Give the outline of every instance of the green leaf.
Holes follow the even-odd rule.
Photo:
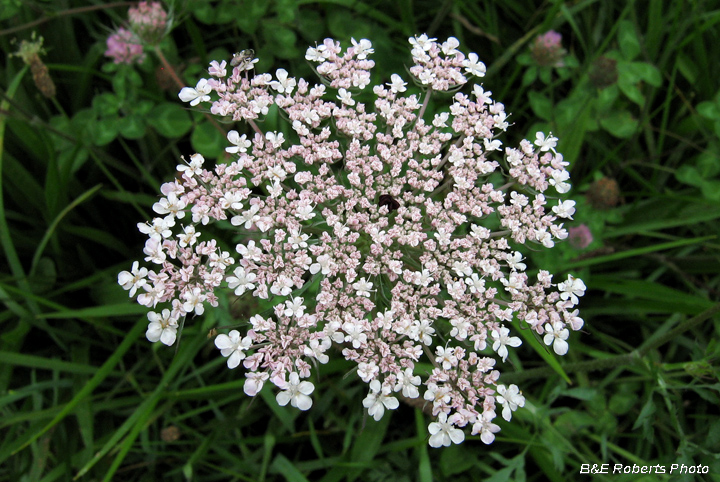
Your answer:
[[[116,117],[110,117],[97,120],[92,124],[88,126],[92,141],[95,145],[100,146],[106,145],[108,144],[117,138],[119,131],[119,119]]]
[[[549,350],[548,347],[541,343],[538,339],[538,335],[530,329],[521,329],[516,330],[520,335],[543,359],[549,366],[569,384],[572,384],[571,380],[565,372],[558,360]]]
[[[654,66],[645,62],[629,62],[625,67],[630,74],[639,81],[644,81],[653,86],[658,87],[662,85],[662,77],[659,70]]]
[[[116,116],[120,108],[120,99],[115,95],[111,93],[104,93],[94,97],[92,103],[93,108],[96,114],[101,117],[112,116]]]
[[[191,136],[191,143],[194,150],[199,153],[208,158],[217,158],[222,154],[227,143],[224,134],[219,131],[211,122],[201,122],[194,130]]]
[[[192,128],[192,120],[188,110],[175,103],[166,102],[155,106],[150,112],[148,116],[148,123],[161,135],[168,138],[175,138],[183,136]]]
[[[720,106],[717,102],[713,101],[706,101],[698,104],[696,108],[697,112],[702,116],[708,119],[713,120],[720,120]]]
[[[706,180],[701,187],[701,192],[705,198],[711,201],[720,201],[720,181],[716,180]]]
[[[447,477],[469,470],[475,463],[474,458],[468,452],[465,445],[461,445],[451,444],[450,446],[443,449],[440,458],[440,468],[444,476]]]
[[[537,76],[537,68],[536,66],[532,66],[528,68],[527,69],[523,75],[522,84],[524,86],[528,86],[530,85],[536,80]]]
[[[273,470],[282,475],[287,482],[308,482],[308,479],[293,465],[291,461],[281,454],[278,454],[273,461],[271,466]]]
[[[704,179],[703,178],[698,171],[696,167],[687,165],[683,165],[676,170],[675,176],[679,181],[693,186],[700,187],[703,183]]]
[[[359,464],[363,467],[369,467],[379,451],[391,420],[393,413],[392,411],[386,411],[380,421],[368,420],[365,427],[355,440],[351,454],[351,461]],[[361,469],[349,473],[348,480],[352,482],[361,474]]]
[[[628,111],[618,111],[600,120],[600,126],[614,136],[620,138],[629,138],[638,130],[638,123],[637,119],[634,119]]]
[[[650,396],[641,411],[632,428],[634,430],[636,430],[642,426],[644,436],[651,442],[654,438],[653,423],[654,419],[654,415],[657,409],[652,399],[652,396]]]
[[[634,24],[627,20],[623,20],[619,22],[618,29],[618,42],[622,53],[625,59],[632,60],[638,56],[640,52],[640,43],[638,39]]]
[[[293,59],[299,56],[300,52],[297,47],[297,36],[294,31],[275,22],[267,21],[263,23],[263,33],[267,43],[267,47],[271,49],[275,57],[283,59]]]
[[[540,118],[547,121],[551,121],[553,109],[552,101],[547,96],[535,91],[530,91],[528,94],[528,99],[531,107],[535,115]]]
[[[249,34],[255,34],[258,27],[265,24],[261,20],[265,14],[271,2],[264,0],[250,0],[244,2],[242,15],[236,15],[235,17],[236,23],[241,30]]]
[[[703,178],[710,178],[720,174],[720,153],[718,153],[718,146],[712,142],[707,149],[697,156],[697,163],[698,171]]]
[[[119,119],[119,123],[118,123],[120,131],[123,137],[130,139],[142,139],[145,135],[147,125],[143,116],[134,114],[132,114]]]

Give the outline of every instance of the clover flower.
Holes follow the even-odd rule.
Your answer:
[[[266,299],[279,297],[270,316],[254,315],[228,334],[217,335],[215,343],[231,367],[244,366],[246,395],[255,396],[267,382],[276,387],[278,404],[309,410],[315,386],[306,379],[335,353],[356,364],[358,377],[370,388],[362,404],[376,421],[399,406],[398,397],[426,400],[434,418],[428,428],[431,447],[463,442],[467,425],[485,443],[492,443],[499,428],[493,421],[499,409],[506,420],[526,402],[518,386],[500,384],[502,363],[521,342],[516,330],[531,329],[561,356],[569,349],[569,331],[584,326],[576,306],[587,287],[571,274],[557,285],[547,270],[528,273],[524,250],[550,247],[569,236],[562,222],[573,217],[575,205],[561,196],[571,188],[567,164],[556,150],[558,138],[541,133],[512,147],[498,137],[511,126],[503,104],[471,79],[484,76],[486,68],[475,53],[462,54],[458,39],[437,40],[423,35],[410,38],[412,61],[409,78],[396,73],[371,88],[374,100],[365,104],[358,92],[370,88],[373,47],[368,39],[353,40],[347,50],[331,38],[305,52],[323,81],[315,84],[277,68],[274,75],[252,72],[254,61],[226,69],[226,61],[210,63],[209,78],[181,90],[179,97],[193,106],[208,104],[211,113],[248,126],[238,124],[228,135],[230,161],[209,167],[198,153],[177,167],[181,175],[161,187],[162,197],[152,208],[160,216],[140,227],[148,237],[145,248],[147,269],[136,263],[117,280],[141,305],[168,310],[152,316],[148,339],[170,344],[172,330],[183,318],[202,315],[205,306],[218,307],[218,290]],[[203,227],[218,222],[217,228],[237,230],[245,238],[235,246],[235,258]],[[265,133],[256,124],[274,105],[288,121],[286,130]],[[432,363],[429,374],[418,363]]]
[[[144,42],[152,45],[157,43],[166,34],[167,20],[168,16],[159,2],[152,2],[142,1],[135,7],[131,7],[128,11],[129,22],[132,31]]]
[[[561,67],[564,65],[563,58],[567,52],[562,46],[562,36],[558,32],[551,30],[535,38],[530,48],[532,57],[539,66],[544,67]]]
[[[132,32],[124,28],[120,28],[110,35],[106,42],[107,48],[103,55],[112,58],[115,64],[125,64],[142,63],[145,58],[145,54],[137,36]]]

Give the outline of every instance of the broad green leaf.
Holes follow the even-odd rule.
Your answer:
[[[616,112],[613,114],[600,120],[600,125],[608,132],[614,136],[620,138],[629,138],[638,130],[638,123],[637,119],[633,118],[628,111],[621,110]]]
[[[536,116],[547,121],[551,121],[552,119],[553,106],[551,100],[547,97],[540,93],[535,91],[530,91],[528,94],[528,99],[531,107]]]
[[[644,81],[655,87],[660,87],[662,83],[662,77],[659,70],[654,66],[645,62],[631,62],[626,65],[628,69],[632,70],[634,76],[639,80]]]
[[[117,138],[120,129],[119,120],[117,117],[108,117],[97,120],[89,126],[89,131],[93,143],[98,146],[103,146],[108,144]]]
[[[638,56],[640,52],[640,43],[636,33],[634,24],[627,20],[623,20],[619,22],[618,29],[618,43],[623,56],[628,60],[632,60]]]
[[[713,120],[720,120],[720,105],[715,101],[706,101],[699,103],[696,107],[697,112],[702,116],[708,119]]]
[[[161,135],[168,138],[175,138],[183,136],[192,128],[192,120],[188,110],[175,103],[166,102],[155,106],[148,115],[148,123]]]
[[[118,123],[120,131],[123,137],[130,139],[135,139],[135,140],[143,138],[145,135],[147,125],[143,116],[134,113],[127,116],[120,118]]]
[[[675,176],[679,181],[693,186],[699,187],[704,183],[704,178],[700,174],[695,166],[685,165],[679,167],[676,171]]]
[[[244,2],[242,15],[235,15],[235,21],[240,29],[248,34],[255,34],[258,27],[262,26],[264,22],[261,21],[267,10],[271,2],[264,0],[250,0],[245,2]]]
[[[191,143],[194,150],[207,158],[217,158],[223,153],[227,143],[225,136],[217,129],[213,123],[209,122],[201,122],[194,130],[191,136]]]
[[[263,32],[267,43],[267,47],[271,49],[275,57],[283,59],[293,59],[299,56],[300,52],[297,46],[297,37],[294,31],[286,27],[275,22],[265,21],[263,24]]]

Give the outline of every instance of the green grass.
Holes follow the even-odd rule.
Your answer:
[[[159,50],[187,85],[194,85],[211,59],[250,47],[258,53],[261,71],[283,67],[301,77],[314,78],[303,56],[305,47],[330,35],[340,40],[368,38],[374,42],[379,75],[388,78],[401,59],[407,64],[406,37],[425,32],[442,39],[454,34],[465,51],[476,51],[489,68],[483,84],[507,109],[522,136],[543,128],[560,137],[559,151],[570,161],[577,220],[591,227],[595,241],[583,251],[566,245],[531,257],[557,275],[573,271],[589,288],[579,307],[586,326],[572,337],[570,353],[552,370],[528,345],[505,380],[521,382],[527,401],[489,447],[473,436],[460,446],[432,450],[427,443],[427,417],[420,408],[404,405],[378,423],[362,414],[363,388],[346,376],[352,366],[338,359],[322,367],[311,412],[277,406],[270,390],[252,400],[243,394],[241,373],[228,371],[206,333],[258,308],[227,301],[186,326],[178,352],[145,341],[146,314],[117,284],[117,272],[128,268],[143,250],[135,223],[148,218],[160,184],[170,178],[181,155],[222,152],[222,135],[202,114],[182,108],[175,84],[162,78],[161,59],[150,51],[143,66],[116,68],[102,56],[108,31],[126,17],[126,3],[107,9],[104,2],[56,2],[1,0],[0,43],[6,59],[0,68],[0,303],[0,480],[49,482],[69,480],[400,481],[546,481],[581,480],[581,464],[708,465],[710,474],[671,477],[675,480],[720,480],[719,347],[720,205],[720,8],[712,1],[456,1],[305,0],[172,2],[175,25]],[[31,71],[15,56],[12,38],[29,39],[33,29],[45,38],[46,55],[41,56],[57,89],[56,98],[46,99],[33,84]],[[552,28],[561,33],[568,56],[563,68],[537,68],[527,63],[530,40]],[[596,481],[672,480],[670,475],[609,475],[594,475]],[[600,200],[592,192],[605,177],[617,181],[618,195]],[[599,89],[597,75],[610,75],[611,82]],[[599,60],[614,60],[617,76]]]

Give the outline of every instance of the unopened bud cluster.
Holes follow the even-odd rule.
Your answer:
[[[280,68],[274,74],[253,72],[254,61],[238,53],[233,63],[212,61],[208,78],[182,90],[179,98],[193,106],[208,103],[210,113],[250,125],[252,136],[233,130],[227,135],[232,160],[209,168],[199,153],[177,167],[182,175],[162,186],[162,197],[153,207],[159,217],[138,226],[148,237],[144,251],[150,270],[136,262],[117,281],[150,310],[147,339],[173,345],[181,320],[218,305],[217,290],[230,289],[237,295],[273,300],[274,313],[238,321],[238,327],[214,340],[229,368],[245,367],[245,392],[253,397],[268,383],[276,386],[278,404],[310,409],[315,386],[310,380],[316,367],[339,355],[357,364],[357,376],[369,386],[363,405],[375,420],[399,406],[399,397],[423,398],[432,409],[429,444],[436,447],[464,441],[466,429],[491,444],[499,427],[493,422],[498,412],[507,420],[526,402],[518,386],[501,384],[501,370],[512,350],[521,344],[518,329],[532,330],[559,355],[567,353],[569,332],[584,325],[575,307],[586,286],[573,275],[554,283],[552,273],[542,270],[530,277],[521,250],[549,248],[569,235],[561,222],[575,214],[574,202],[558,199],[570,189],[567,164],[555,149],[557,138],[542,133],[516,147],[504,146],[498,136],[510,127],[504,106],[479,84],[471,85],[469,94],[459,92],[470,80],[484,75],[485,67],[475,54],[463,55],[455,37],[441,43],[424,35],[411,38],[413,64],[405,78],[393,73],[388,83],[371,86],[372,43],[363,39],[344,50],[331,38],[307,50],[306,59],[313,63],[323,82],[315,85]],[[204,233],[215,221],[234,227],[240,241],[232,252],[222,250],[216,240]],[[289,125],[284,131],[262,132],[255,123],[276,108]],[[358,92],[371,88],[375,102],[361,103]],[[432,363],[432,371],[420,370],[417,363]],[[435,97],[435,112],[428,111],[430,97]]]

